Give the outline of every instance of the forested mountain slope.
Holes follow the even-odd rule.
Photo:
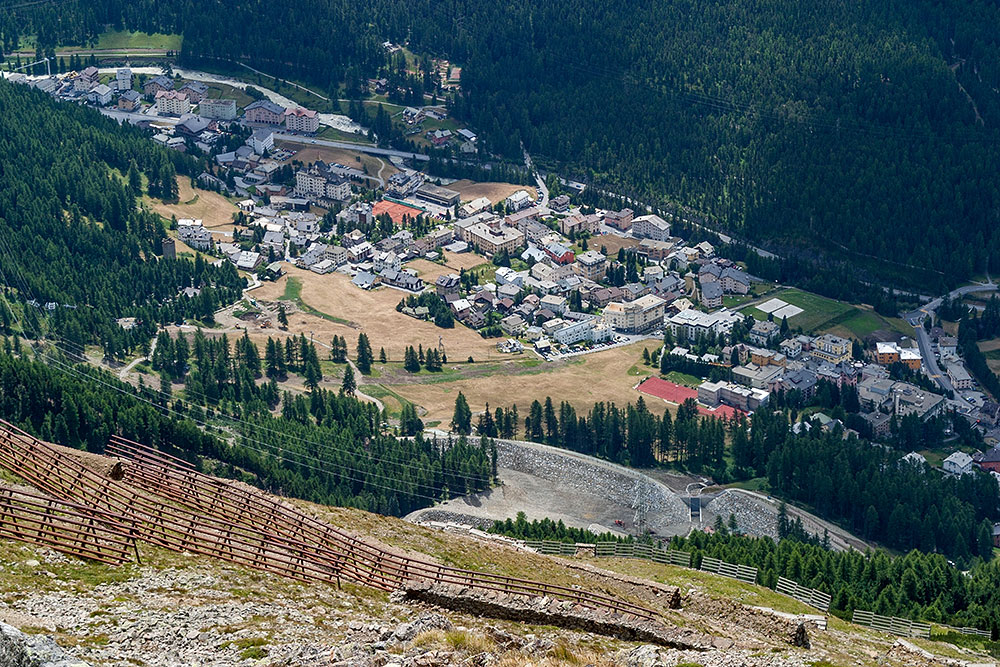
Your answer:
[[[130,126],[122,127],[92,110],[74,105],[57,103],[38,91],[0,81],[0,107],[4,114],[0,134],[0,281],[13,289],[0,303],[3,326],[10,326],[12,317],[24,320],[25,333],[32,336],[41,331],[41,305],[58,303],[48,319],[54,333],[73,346],[99,342],[111,357],[138,343],[148,341],[158,322],[171,322],[186,316],[211,319],[216,307],[237,297],[244,282],[231,265],[216,267],[187,259],[156,261],[165,234],[159,217],[137,207],[137,198],[142,192],[142,173],[153,190],[163,183],[173,184],[177,172],[194,173],[195,160],[156,145],[141,131]],[[144,324],[128,331],[115,324],[116,317],[138,317]],[[179,290],[189,286],[205,288],[197,298],[179,297]]]
[[[516,159],[521,141],[542,164],[558,165],[622,192],[687,205],[714,216],[731,231],[790,250],[820,251],[885,269],[892,263],[927,268],[911,276],[924,283],[942,283],[946,275],[969,276],[1000,256],[1000,176],[994,166],[1000,163],[1000,46],[997,39],[1000,11],[987,0],[895,3],[885,1],[808,3],[780,0],[764,6],[744,0],[697,3],[686,0],[646,3],[539,0],[535,2],[381,0],[360,4],[337,0],[298,0],[288,3],[193,1],[189,3],[103,1],[14,10],[0,18],[3,42],[9,51],[16,35],[35,30],[50,42],[91,37],[107,25],[184,33],[184,59],[235,58],[282,76],[293,76],[326,86],[372,74],[388,60],[380,40],[408,41],[415,52],[449,56],[465,65],[457,112],[481,131],[488,146]]]

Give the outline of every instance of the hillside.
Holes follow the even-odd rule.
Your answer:
[[[561,628],[576,611],[558,611],[543,625],[486,617],[461,611],[464,592],[442,606],[412,601],[411,596],[347,582],[341,586],[274,576],[255,568],[151,545],[144,539],[137,549],[140,561],[114,566],[82,561],[44,547],[1,540],[3,597],[0,601],[0,621],[18,627],[37,643],[39,635],[50,636],[71,656],[95,664],[163,665],[189,662],[300,665],[326,664],[363,665],[539,664],[756,666],[965,664],[948,658],[981,662],[986,656],[942,642],[902,641],[831,618],[827,631],[796,618],[811,608],[763,588],[683,568],[616,559],[552,558],[521,551],[501,540],[484,542],[350,509],[335,509],[298,502],[288,509],[334,530],[347,530],[362,544],[401,557],[510,577],[536,579],[543,572],[548,586],[562,585],[647,607],[655,612],[660,641],[656,645],[618,638],[597,626],[584,632]],[[137,462],[125,456],[123,469],[100,457],[53,449],[69,468],[77,461],[108,484],[149,490]],[[518,608],[517,596],[492,596],[501,607]],[[530,596],[525,599],[536,610],[546,603]],[[6,483],[0,499],[20,490]],[[184,503],[164,507],[168,514],[180,510]],[[627,627],[629,618],[619,617],[611,623]],[[240,486],[222,485],[233,493],[242,493]],[[0,638],[0,652],[11,648]],[[194,550],[208,547],[196,541]]]
[[[927,289],[977,274],[1000,255],[997,218],[1000,189],[996,172],[983,167],[1000,161],[1000,77],[994,28],[1000,21],[995,4],[987,2],[801,3],[785,0],[763,7],[745,0],[727,0],[706,8],[681,0],[647,4],[575,2],[396,2],[385,0],[359,5],[345,2],[241,3],[233,7],[203,1],[181,5],[154,0],[132,3],[104,0],[73,9],[43,6],[0,13],[5,38],[38,32],[42,43],[90,41],[108,25],[184,34],[182,61],[220,66],[228,59],[354,97],[366,76],[389,75],[413,104],[436,85],[411,62],[409,77],[381,41],[407,42],[413,53],[448,57],[462,64],[462,94],[454,101],[453,112],[476,127],[488,148],[520,163],[522,142],[538,163],[654,203],[674,203],[708,215],[726,230],[804,259],[837,258],[873,274],[900,274]]]
[[[170,199],[170,193],[161,191],[165,182],[175,189],[176,173],[192,174],[197,167],[193,159],[154,144],[143,131],[130,126],[122,127],[91,109],[59,103],[40,92],[0,80],[0,105],[7,116],[0,130],[0,277],[5,285],[2,303],[4,333],[11,333],[9,307],[24,336],[34,338],[43,333],[59,339],[64,349],[77,352],[89,344],[100,345],[108,359],[118,359],[151,339],[157,323],[192,317],[209,321],[220,304],[234,300],[245,283],[232,266],[211,267],[203,260],[156,261],[165,233],[160,218],[136,205],[143,191]],[[177,299],[178,292],[187,287],[204,287],[198,297]],[[136,317],[138,325],[127,329],[117,324],[116,318]]]

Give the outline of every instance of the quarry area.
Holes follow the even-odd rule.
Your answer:
[[[481,493],[454,499],[410,514],[407,519],[417,522],[438,521],[487,528],[493,521],[513,518],[522,510],[529,521],[546,518],[597,533],[635,534],[640,532],[637,521],[658,537],[667,538],[712,526],[718,516],[725,522],[733,515],[741,532],[747,535],[778,538],[778,503],[764,495],[740,489],[704,488],[704,478],[673,473],[654,476],[605,461],[565,450],[529,442],[502,440],[497,442],[500,485]],[[805,530],[820,537],[827,530],[832,548],[840,550],[850,547],[863,551],[868,545],[849,533],[798,508],[787,507],[790,519],[801,519]]]

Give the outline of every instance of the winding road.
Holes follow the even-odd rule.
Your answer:
[[[976,283],[957,288],[946,295],[937,297],[918,309],[905,314],[904,318],[913,326],[916,332],[918,345],[927,371],[933,380],[946,392],[957,394],[948,376],[939,366],[935,357],[929,335],[923,327],[923,322],[929,316],[932,322],[936,316],[936,312],[946,297],[953,300],[974,293],[997,291],[998,287],[987,274],[987,281],[983,283]]]

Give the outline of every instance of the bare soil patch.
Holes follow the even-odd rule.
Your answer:
[[[620,248],[630,248],[639,246],[639,241],[635,239],[622,237],[610,234],[592,237],[588,242],[590,248],[596,250],[601,250],[602,246],[606,248],[608,256],[616,256]]]
[[[441,275],[452,273],[459,273],[461,269],[467,270],[487,263],[486,259],[479,255],[471,252],[457,254],[443,251],[444,265],[424,259],[417,259],[407,263],[406,267],[415,270],[419,276],[427,282],[432,283]]]
[[[446,188],[459,192],[463,201],[469,201],[482,197],[486,197],[494,204],[505,199],[519,190],[526,190],[533,198],[537,198],[537,189],[531,186],[506,183],[492,182],[479,183],[464,178],[451,184]]]

